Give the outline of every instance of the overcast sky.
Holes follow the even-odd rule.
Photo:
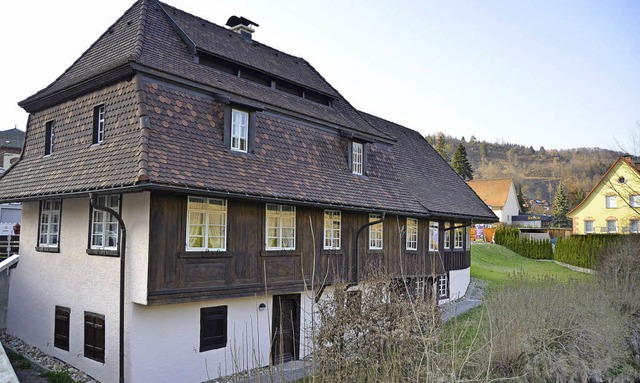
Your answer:
[[[166,0],[169,4],[221,25],[232,15],[243,16],[259,24],[253,39],[280,50],[306,59],[355,107],[427,134],[439,132],[468,139],[473,135],[479,140],[506,142],[529,146],[551,148],[597,147],[617,149],[617,142],[624,144],[634,130],[640,130],[640,1],[577,1],[569,0],[511,1],[497,0],[385,1],[371,0],[351,1],[325,0],[313,2],[269,0]],[[60,75],[112,24],[133,4],[133,0],[20,0],[5,8],[0,25],[3,52],[0,99],[0,130],[26,127],[27,115],[16,103],[48,85]]]

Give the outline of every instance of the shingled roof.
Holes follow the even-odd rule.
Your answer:
[[[56,150],[49,156],[42,157],[43,129],[28,129],[26,138],[28,143],[20,161],[0,179],[0,200],[21,200],[113,189],[146,190],[161,188],[192,193],[214,193],[244,198],[259,198],[297,203],[444,217],[457,217],[462,220],[495,221],[496,217],[418,132],[356,110],[304,60],[281,52],[255,41],[248,41],[227,29],[154,0],[139,0],[63,74],[49,86],[20,103],[31,114],[29,126],[41,127],[50,119],[63,122],[56,132]],[[225,98],[257,108],[255,150],[247,156],[225,150],[222,125]],[[284,80],[334,99],[330,106],[273,89],[198,63],[194,58],[204,52]],[[93,106],[111,99],[108,104],[109,133],[103,145],[91,145],[90,117]],[[351,174],[347,157],[351,136],[368,142],[367,174],[363,177]]]

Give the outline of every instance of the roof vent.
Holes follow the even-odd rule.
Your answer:
[[[253,32],[256,31],[250,26],[258,26],[260,25],[247,19],[243,17],[231,16],[228,20],[226,24],[230,29],[230,30],[240,34],[246,41],[251,41],[252,39],[251,37]]]

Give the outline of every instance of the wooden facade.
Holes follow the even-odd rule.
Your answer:
[[[267,291],[272,293],[283,294],[299,291],[313,283],[317,289],[320,283],[355,282],[356,278],[366,278],[370,272],[384,272],[392,278],[440,275],[452,270],[460,270],[470,267],[470,253],[466,248],[467,234],[463,236],[465,242],[462,249],[444,249],[444,222],[439,223],[439,252],[428,251],[429,220],[422,218],[418,220],[418,250],[406,250],[404,231],[406,217],[386,215],[383,227],[383,250],[370,250],[368,244],[369,236],[368,227],[361,231],[356,252],[356,237],[358,230],[369,222],[369,214],[365,212],[341,211],[341,249],[323,250],[324,220],[324,209],[305,206],[296,206],[296,250],[265,250],[265,203],[235,199],[227,200],[227,251],[185,251],[187,223],[187,195],[153,192],[151,196],[149,259],[149,305],[202,300],[225,297],[249,296]],[[354,272],[360,263],[359,273]],[[451,246],[454,239],[451,232]]]

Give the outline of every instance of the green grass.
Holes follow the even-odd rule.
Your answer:
[[[523,257],[500,245],[488,244],[473,244],[471,250],[471,276],[483,280],[489,281],[491,285],[495,284],[499,284],[508,280],[516,273],[523,272],[531,277],[551,276],[561,281],[568,281],[574,279],[591,279],[591,275],[574,271],[549,261],[539,261]]]
[[[61,371],[53,372],[51,371],[41,372],[40,376],[48,379],[50,383],[77,383],[77,382],[73,380],[70,374],[66,371]]]

